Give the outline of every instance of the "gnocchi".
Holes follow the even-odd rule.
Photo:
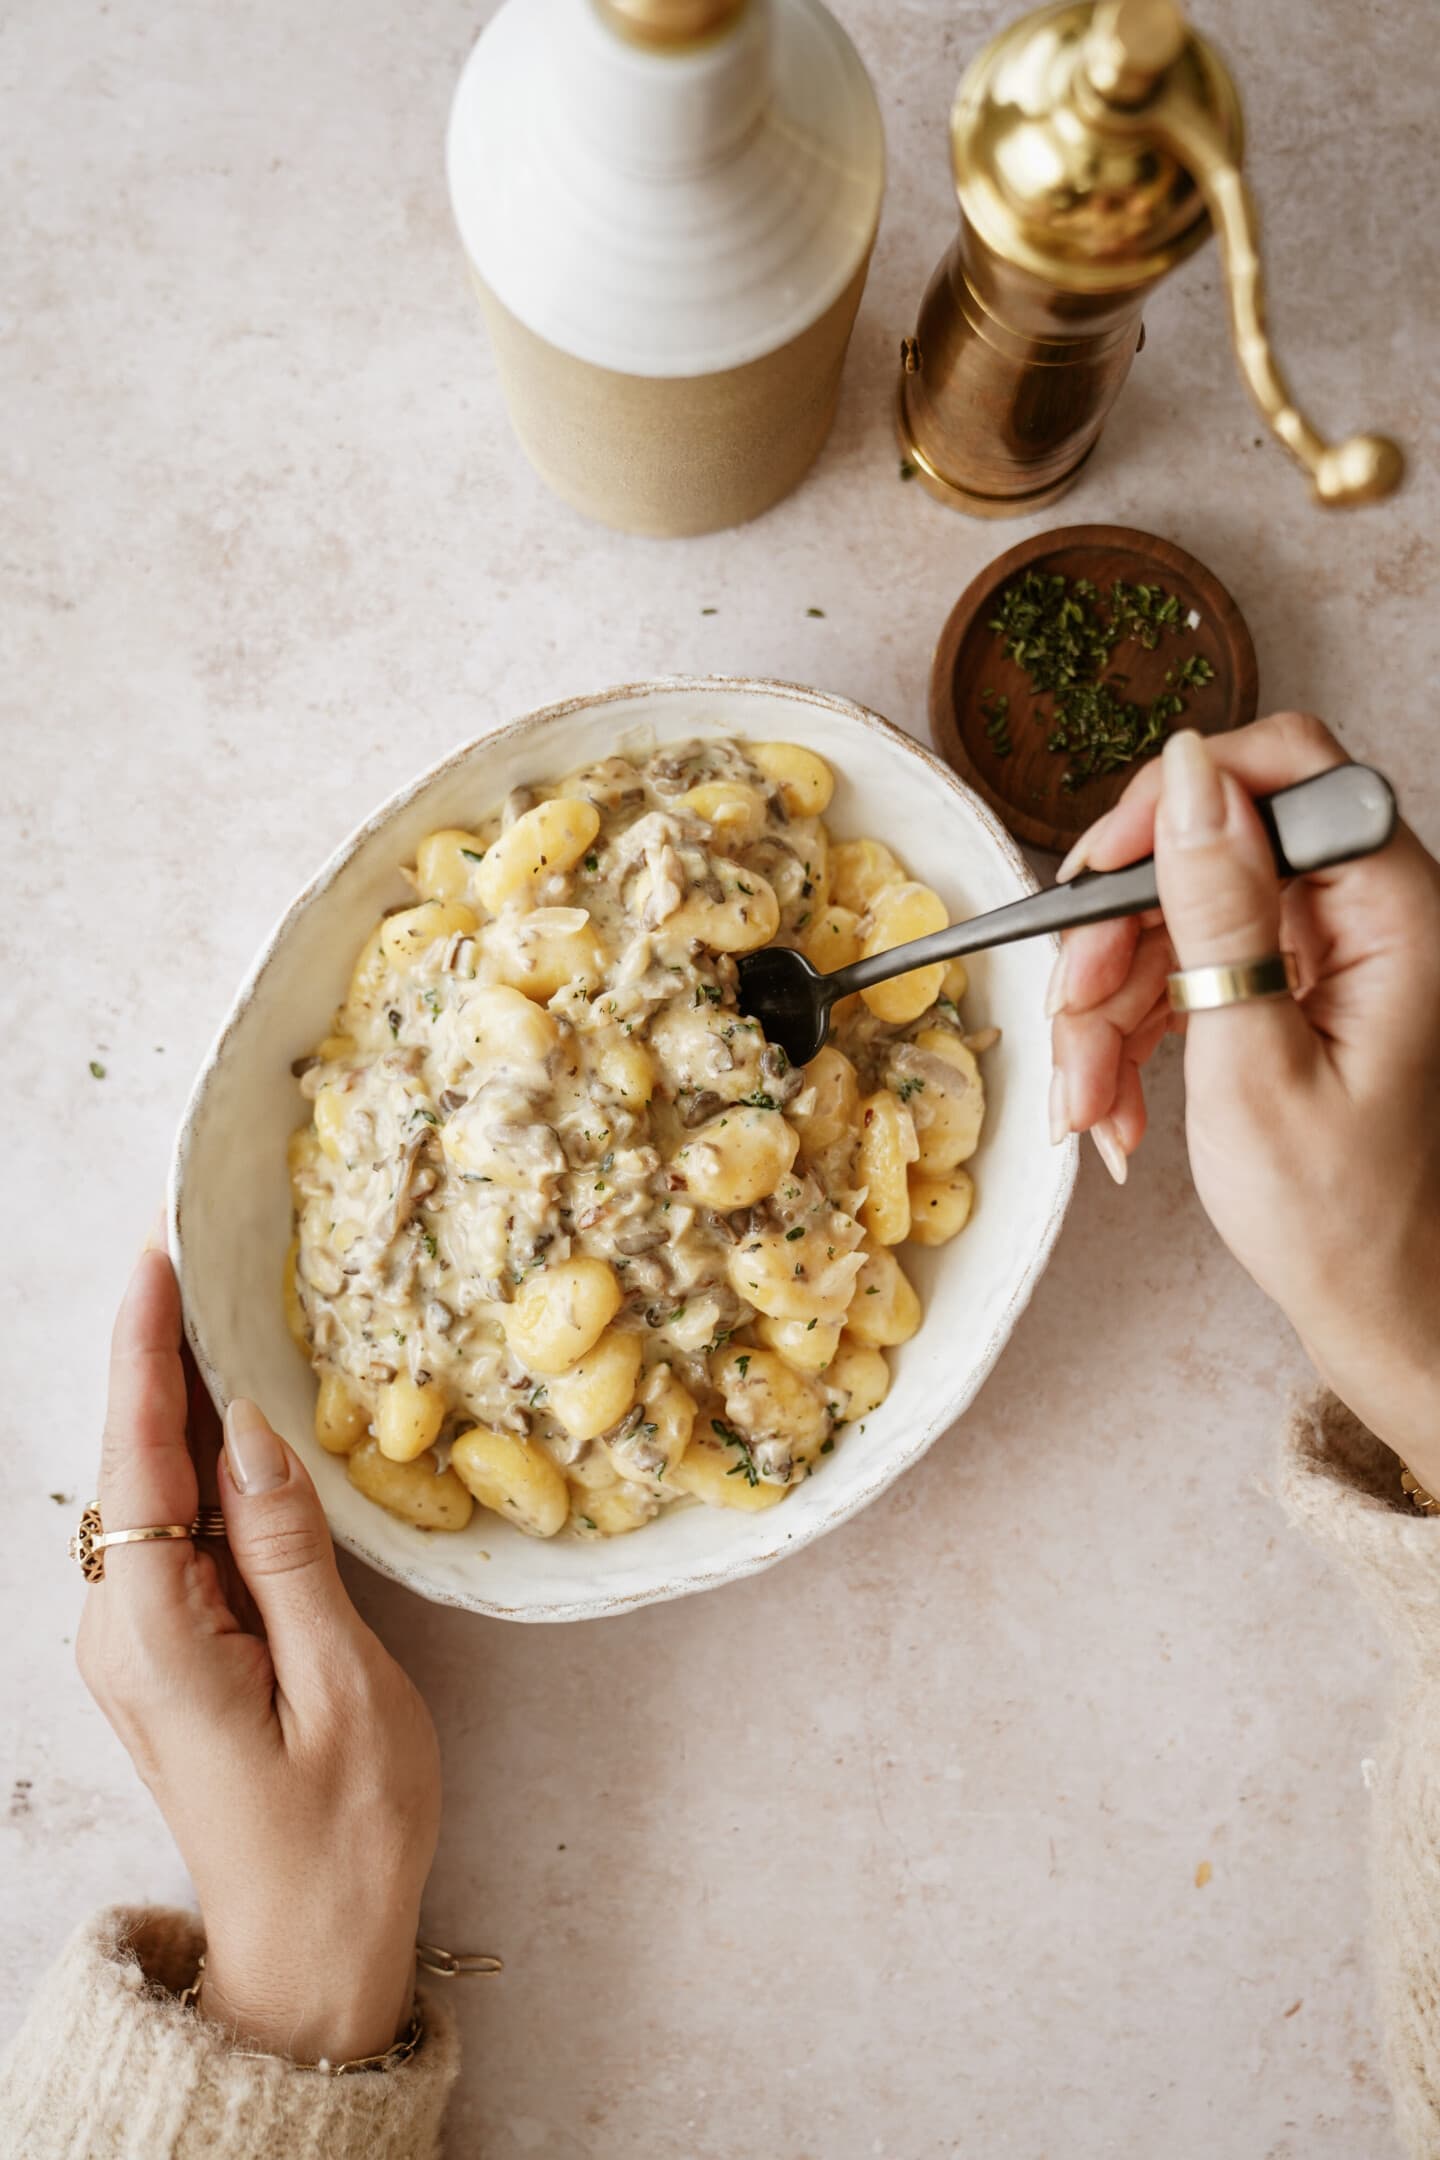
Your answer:
[[[943,901],[931,888],[910,881],[885,888],[877,895],[863,925],[862,954],[867,958],[944,928],[949,918]],[[859,993],[867,1007],[880,1019],[899,1027],[917,1020],[939,997],[947,963],[936,962],[872,986]]]
[[[508,902],[529,896],[537,886],[560,880],[583,858],[600,830],[600,815],[593,802],[563,796],[540,802],[519,816],[490,846],[476,870],[475,887],[484,906],[496,915]]]
[[[365,1496],[420,1529],[463,1531],[477,1507],[530,1538],[629,1536],[677,1504],[750,1512],[778,1506],[886,1398],[890,1357],[920,1326],[920,1300],[896,1253],[954,1238],[969,1220],[986,1099],[978,1054],[994,1031],[963,1032],[964,965],[919,969],[837,1006],[830,1041],[798,1071],[737,1006],[734,958],[777,937],[828,970],[940,926],[945,904],[879,839],[830,835],[835,774],[807,745],[711,739],[612,757],[423,836],[407,873],[414,899],[375,925],[356,959],[344,1001],[297,1074],[309,1117],[288,1143],[295,1224],[281,1284],[287,1326],[316,1371],[315,1437]]]
[[[745,1208],[770,1195],[793,1163],[799,1148],[799,1135],[776,1110],[749,1106],[733,1108],[707,1121],[678,1151],[673,1162],[684,1182],[684,1189],[703,1205],[718,1210]]]
[[[564,1477],[550,1456],[521,1436],[477,1427],[457,1435],[451,1446],[451,1466],[474,1499],[528,1535],[539,1538],[553,1537],[564,1525],[569,1511],[569,1493]]]
[[[522,1284],[506,1313],[505,1327],[510,1346],[531,1372],[562,1376],[593,1348],[623,1302],[615,1270],[606,1260],[582,1255],[532,1275]]]
[[[372,1438],[351,1452],[347,1465],[348,1478],[366,1497],[419,1529],[457,1533],[466,1528],[473,1512],[474,1498],[452,1468],[442,1469],[433,1454],[401,1463],[388,1458]]]

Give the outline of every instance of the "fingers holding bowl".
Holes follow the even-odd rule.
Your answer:
[[[178,1286],[167,1254],[148,1246],[137,1263],[114,1324],[98,1495],[101,1516],[107,1531],[191,1523],[198,1507],[199,1485],[188,1439],[189,1390],[181,1353],[181,1308]],[[183,1595],[183,1572],[194,1551],[188,1538],[106,1548],[103,1588],[122,1585],[126,1594],[164,1605]]]

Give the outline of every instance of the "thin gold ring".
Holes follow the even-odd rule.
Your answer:
[[[107,1547],[133,1543],[223,1537],[225,1533],[223,1513],[218,1509],[201,1509],[189,1524],[171,1524],[105,1531],[97,1500],[84,1510],[78,1529],[69,1540],[68,1555],[78,1562],[87,1585],[104,1580],[104,1554]]]
[[[1295,995],[1300,983],[1298,964],[1293,952],[1275,952],[1247,962],[1204,966],[1173,972],[1167,978],[1168,1001],[1172,1010],[1183,1013],[1216,1009],[1233,1004]]]

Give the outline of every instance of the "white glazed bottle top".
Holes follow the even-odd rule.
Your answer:
[[[645,44],[617,29],[591,0],[507,0],[480,38],[462,73],[451,114],[447,155],[452,203],[466,253],[491,292],[531,331],[581,360],[630,374],[679,377],[731,369],[780,347],[817,319],[845,290],[873,240],[883,189],[883,136],[873,88],[847,36],[819,0],[749,0],[725,28],[698,43]]]

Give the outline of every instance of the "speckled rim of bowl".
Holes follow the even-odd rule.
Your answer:
[[[184,1292],[184,1255],[181,1192],[193,1132],[214,1071],[233,1032],[293,922],[336,877],[366,841],[435,779],[485,745],[498,746],[571,714],[653,695],[762,692],[847,716],[923,765],[934,780],[964,803],[1029,892],[1040,888],[1016,843],[990,807],[928,748],[876,712],[848,698],[778,678],[673,675],[647,679],[553,702],[461,744],[394,793],[346,837],[290,903],[262,945],[201,1065],[178,1126],[167,1185],[166,1218],[169,1251]],[[562,1607],[533,1605],[522,1611],[437,1588],[381,1556],[362,1538],[331,1526],[337,1543],[381,1574],[430,1601],[493,1617],[539,1623],[598,1619],[700,1592],[760,1573],[850,1520],[907,1472],[966,1411],[992,1370],[1046,1268],[1071,1200],[1078,1169],[1079,1141],[1072,1135],[1065,1143],[1059,1188],[1032,1259],[969,1375],[968,1383],[940,1417],[923,1422],[858,1491],[773,1547],[675,1582]],[[219,1374],[187,1307],[184,1327],[201,1376],[218,1409],[227,1401]]]

